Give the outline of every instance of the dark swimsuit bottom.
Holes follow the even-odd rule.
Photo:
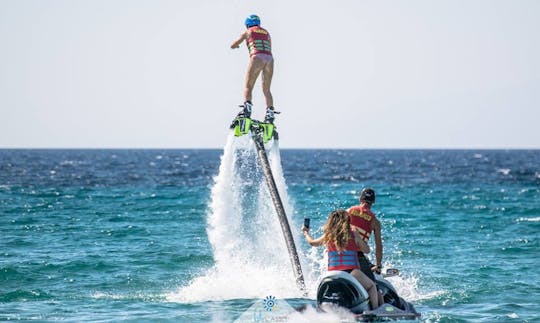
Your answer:
[[[359,252],[358,255],[360,270],[373,281],[376,282],[375,277],[371,269],[372,265],[373,266],[365,256],[363,253]]]

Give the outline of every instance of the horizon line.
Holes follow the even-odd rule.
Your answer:
[[[459,147],[280,147],[280,150],[540,150],[540,147]],[[0,147],[0,150],[223,150],[223,147]]]

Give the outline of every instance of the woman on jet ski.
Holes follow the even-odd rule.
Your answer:
[[[358,252],[369,253],[370,249],[366,242],[364,242],[358,233],[351,230],[350,223],[350,214],[345,210],[336,210],[331,213],[323,229],[323,234],[320,238],[314,239],[309,235],[309,228],[303,226],[302,230],[307,241],[310,245],[316,247],[326,245],[328,254],[328,271],[333,270],[346,271],[356,278],[368,293],[372,309],[378,308],[378,298],[377,289],[375,283],[360,270],[358,259]]]

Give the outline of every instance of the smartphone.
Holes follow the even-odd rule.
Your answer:
[[[304,227],[309,229],[310,227],[310,218],[304,218]]]

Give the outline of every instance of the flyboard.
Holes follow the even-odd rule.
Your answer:
[[[265,149],[264,144],[272,140],[278,140],[278,133],[273,123],[268,123],[245,117],[239,116],[234,119],[231,128],[237,137],[250,134],[257,150],[257,154],[262,167],[263,173],[276,211],[284,237],[298,288],[306,295],[306,288],[303,273],[293,237],[283,204],[277,188],[276,184]]]

